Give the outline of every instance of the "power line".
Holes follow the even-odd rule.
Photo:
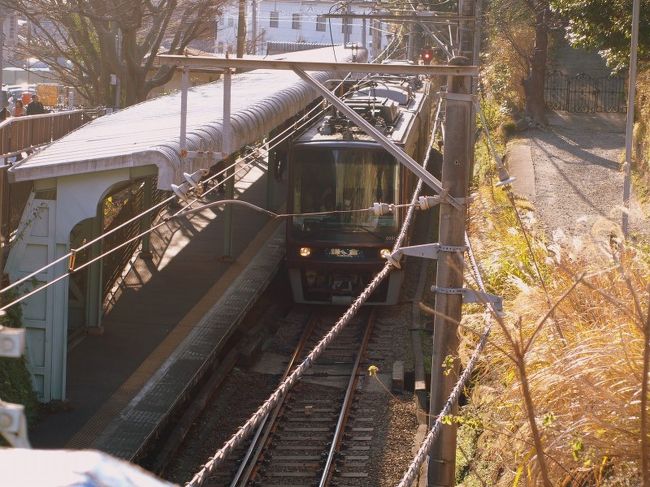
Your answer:
[[[265,402],[246,422],[210,459],[194,476],[186,485],[186,487],[197,487],[203,484],[207,477],[218,465],[222,463],[235,448],[248,437],[248,436],[279,402],[289,389],[303,376],[306,371],[347,324],[379,285],[394,268],[394,264],[388,261],[350,306],[337,322],[293,372],[282,382]],[[399,234],[393,247],[393,252],[401,248],[412,220],[418,196],[423,184],[420,178],[413,193],[410,206]],[[435,123],[423,167],[427,167],[436,131],[437,125]]]
[[[133,222],[157,208],[169,203],[175,196],[171,196],[149,209],[144,211],[127,221],[64,255],[0,290],[0,294],[25,282],[58,263],[68,260],[73,264],[76,253],[94,244],[128,224]],[[73,273],[84,268],[136,240],[154,231],[161,226],[164,222],[144,231],[78,267],[69,266],[70,271],[36,288],[14,300],[0,309],[2,311],[47,288]],[[322,106],[318,104],[303,115],[295,122],[271,139],[275,143],[266,149],[267,151],[275,148],[305,126],[313,121],[327,109],[323,108],[312,116],[310,115]],[[243,161],[250,158],[249,162],[245,163],[243,167],[236,170],[230,175],[221,180],[221,183],[233,178],[247,166],[257,160],[256,151],[246,155],[242,160],[236,161],[203,181],[208,182],[227,172]],[[199,197],[189,202],[172,216],[174,217],[197,202],[199,198],[204,197],[219,187],[215,186],[203,192]]]
[[[1,289],[0,288],[0,295],[19,285],[31,279],[51,267],[70,258],[75,253],[85,249],[98,242],[120,229],[158,208],[172,201],[175,197],[170,195],[170,197],[148,209],[136,215],[130,219],[114,228],[100,235],[94,239],[69,252],[18,280]],[[323,108],[311,118],[307,118],[320,107],[320,104],[315,106],[299,118],[293,125],[288,127],[273,137],[267,144],[272,142],[275,144],[270,146],[265,150],[270,150],[276,147],[287,139],[296,132],[325,112],[326,109]],[[235,162],[218,172],[203,181],[208,182],[222,175],[242,161],[235,161]],[[243,157],[243,161],[250,157],[254,160],[256,158],[254,152]],[[201,194],[202,198],[214,190],[216,186]],[[386,53],[390,47],[389,44],[377,58]],[[233,175],[225,178],[222,182],[236,176],[237,170]],[[190,203],[186,206],[191,206],[196,200]],[[295,124],[300,121],[299,125]],[[343,83],[339,83],[338,87]]]
[[[167,219],[162,222],[144,231],[109,250],[78,267],[74,267],[68,272],[36,288],[5,305],[0,310],[2,311],[47,288],[71,274],[84,268],[136,240],[154,231],[168,221]],[[67,259],[73,262],[76,253],[101,240],[118,229],[119,227],[116,228],[77,248],[72,250],[68,253],[25,277],[15,283],[0,290],[1,293],[20,284],[42,272],[48,268]],[[203,197],[216,189],[216,186],[207,190],[203,194],[189,202],[172,216],[172,219],[198,201],[198,198]],[[241,171],[254,162],[255,158],[251,156],[251,160],[242,167],[234,171],[233,174],[223,179],[222,183],[234,177]],[[208,179],[209,180],[214,178],[235,166],[238,163],[235,163]],[[148,211],[134,217],[129,222],[135,221],[143,215],[153,210],[149,209]],[[158,207],[171,201],[174,197],[173,196],[156,205]],[[277,143],[276,146],[285,140],[287,136]],[[308,120],[301,125],[304,125],[312,120]],[[126,222],[120,226],[123,226],[128,223]]]
[[[19,285],[31,279],[51,267],[70,258],[75,253],[85,249],[98,242],[127,225],[136,221],[143,216],[168,203],[175,199],[175,196],[171,196],[148,209],[141,212],[125,222],[74,249],[15,282],[1,289],[0,290],[0,295]],[[319,104],[310,110],[297,121],[305,120],[297,126],[295,124],[287,128],[275,136],[271,141],[276,143],[267,149],[268,150],[276,147],[292,135],[295,131],[300,129],[312,121],[324,111],[324,109],[309,119],[305,119],[313,112],[319,108]],[[242,160],[233,163],[215,174],[204,180],[206,182],[213,180],[227,171],[233,168]],[[255,154],[252,153],[245,156],[243,159],[251,158],[250,164],[255,160]],[[216,188],[216,187],[206,191],[201,197],[205,196]],[[224,177],[224,181],[235,176]],[[189,206],[198,200],[194,200]]]

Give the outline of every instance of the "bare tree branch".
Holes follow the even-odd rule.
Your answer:
[[[44,62],[64,82],[77,88],[90,104],[113,104],[114,95],[110,82],[111,74],[117,75],[121,82],[123,101],[128,105],[144,100],[152,89],[165,83],[172,77],[173,70],[166,66],[154,69],[154,58],[160,51],[179,52],[209,31],[215,21],[221,5],[221,1],[205,0],[118,0],[112,3],[101,0],[0,0],[0,8],[12,9],[28,21],[33,29],[30,41],[24,42],[14,50],[17,55],[36,58]]]

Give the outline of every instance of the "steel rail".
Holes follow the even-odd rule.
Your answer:
[[[266,415],[258,427],[246,454],[242,460],[239,468],[230,484],[230,487],[244,487],[256,473],[258,460],[266,444],[275,422],[288,396],[289,390],[287,390],[284,396],[277,406],[270,414]],[[292,356],[282,377],[281,381],[285,380],[295,366],[299,358],[304,351],[307,344],[307,341],[313,332],[317,320],[314,316],[310,317],[307,325]]]
[[[352,399],[357,386],[361,361],[365,356],[370,338],[374,328],[375,316],[375,311],[374,307],[369,314],[362,341],[357,354],[339,416],[329,452],[319,484],[319,487],[326,487],[331,480],[333,472],[332,468],[335,456],[338,452],[348,418],[352,403]]]

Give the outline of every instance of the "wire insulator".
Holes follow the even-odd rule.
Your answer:
[[[426,210],[432,208],[437,205],[440,204],[441,198],[440,196],[420,196],[418,199],[418,209],[422,210]]]
[[[373,202],[372,210],[375,216],[380,216],[388,214],[392,212],[392,205],[386,204],[388,203],[383,203],[375,202],[374,204]]]

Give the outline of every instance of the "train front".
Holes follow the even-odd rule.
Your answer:
[[[398,214],[376,215],[368,209],[376,202],[394,203],[400,201],[400,167],[393,157],[370,141],[319,141],[306,136],[306,141],[295,144],[290,155],[290,193],[288,203],[292,213],[302,215],[295,216],[288,222],[287,239],[287,264],[294,300],[301,303],[330,304],[348,304],[361,293],[371,279],[385,264],[385,257],[399,234]],[[395,272],[378,287],[367,304],[394,304],[397,300],[402,280],[402,272]]]

